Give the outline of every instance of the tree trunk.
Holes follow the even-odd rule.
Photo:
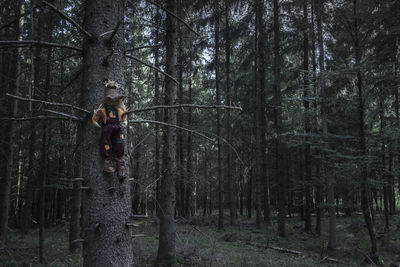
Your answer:
[[[286,236],[286,230],[285,226],[286,222],[286,209],[287,187],[287,177],[284,176],[280,160],[282,155],[281,156],[282,145],[280,141],[280,136],[282,129],[282,118],[281,99],[280,76],[280,36],[279,13],[279,0],[273,0],[274,26],[273,25],[274,32],[274,99],[274,125],[276,133],[276,137],[274,146],[276,159],[275,160],[276,177],[278,181],[278,194],[277,198],[278,202],[278,235],[282,237]]]
[[[364,126],[365,128],[364,115],[364,101],[362,83],[362,77],[361,70],[359,69],[361,61],[361,53],[360,49],[359,40],[357,8],[357,0],[353,0],[354,27],[355,31],[354,42],[355,60],[355,64],[358,69],[357,74],[358,102],[359,124],[359,135],[360,149],[363,156],[366,156],[367,152],[366,144],[366,140]],[[377,248],[376,239],[376,232],[371,212],[371,206],[370,208],[369,198],[368,177],[366,166],[363,165],[361,175],[361,205],[366,224],[369,234],[371,242],[371,253],[373,257],[376,257]]]
[[[175,196],[176,168],[176,133],[174,128],[165,126],[163,139],[164,145],[163,152],[162,181],[160,209],[160,226],[159,243],[157,261],[161,264],[169,265],[174,261],[175,255],[175,229],[174,218]],[[166,28],[166,73],[176,78],[176,69],[177,55],[176,51],[177,35],[176,29],[177,27],[176,19],[167,13]],[[175,105],[177,96],[177,87],[173,80],[166,78],[165,83],[165,105]],[[164,111],[164,121],[169,124],[176,124],[176,110],[172,109],[168,109]],[[176,0],[168,0],[166,4],[166,8],[176,15],[177,5]]]
[[[83,138],[82,147],[86,154],[82,161],[83,171],[83,176],[89,189],[85,194],[85,200],[83,208],[83,237],[85,241],[83,245],[83,266],[130,266],[133,260],[132,243],[128,227],[126,227],[131,210],[130,186],[127,179],[121,180],[114,194],[107,190],[111,183],[118,183],[116,175],[105,173],[100,158],[98,143],[100,136],[100,131],[87,120],[82,125]],[[124,74],[125,62],[124,57],[123,26],[119,27],[112,39],[109,41],[110,34],[99,36],[103,33],[113,31],[120,20],[124,18],[124,8],[122,0],[113,1],[109,0],[86,0],[84,21],[85,29],[92,34],[93,38],[86,37],[84,45],[82,94],[83,106],[90,111],[96,109],[103,98],[104,80],[113,80],[124,85]]]
[[[221,113],[220,109],[217,109],[217,138],[218,136],[217,143],[217,165],[218,187],[218,208],[219,212],[218,217],[218,229],[222,230],[224,226],[224,194],[223,187],[224,183],[222,173],[222,147],[220,138],[221,136]],[[214,51],[215,78],[216,98],[216,105],[221,105],[219,82],[219,13],[218,2],[215,2],[214,18],[215,22],[214,37],[214,42],[215,46]]]
[[[225,152],[226,156],[225,161],[225,166],[226,170],[225,175],[225,179],[227,187],[227,203],[229,207],[230,211],[230,224],[233,225],[236,223],[236,205],[235,184],[235,180],[234,176],[231,171],[232,155],[232,151],[229,146],[225,145]],[[231,47],[230,32],[229,17],[230,7],[229,9],[230,2],[229,0],[225,0],[225,66],[226,86],[225,105],[231,105],[231,96],[230,65]],[[231,121],[231,116],[229,108],[226,112],[225,128],[226,132],[226,141],[230,144],[232,140]]]
[[[268,226],[271,224],[271,220],[269,200],[269,183],[267,175],[266,148],[266,88],[265,79],[266,75],[265,70],[265,37],[264,30],[265,26],[263,17],[264,13],[264,0],[257,0],[256,5],[256,70],[257,74],[256,87],[256,117],[257,121],[256,134],[256,139],[258,139],[257,146],[257,157],[256,159],[258,163],[257,172],[258,185],[257,187],[260,192],[257,198],[261,198],[261,190],[263,187],[264,195],[264,220]],[[261,205],[261,201],[257,202]],[[259,226],[259,221],[257,225]]]
[[[8,135],[5,153],[7,156],[5,166],[5,175],[1,181],[0,192],[0,241],[6,243],[8,236],[8,226],[10,202],[10,194],[12,178],[12,172],[14,161],[14,152],[16,148],[15,135],[17,125],[15,121],[10,121],[8,128]],[[15,67],[10,74],[14,77],[8,88],[13,88],[13,94],[18,96],[20,87],[21,59],[21,48],[16,48],[14,54]],[[16,37],[18,40],[22,40],[22,35],[24,22],[24,18],[22,16],[16,26]],[[16,16],[17,17],[24,12],[24,3],[20,0],[15,4]],[[18,100],[13,100],[10,106],[10,113],[15,117],[18,111]]]
[[[305,173],[305,186],[304,190],[305,194],[305,232],[312,233],[311,226],[311,188],[311,152],[309,143],[309,139],[307,135],[310,134],[309,109],[309,68],[309,59],[308,28],[308,0],[303,0],[303,61],[303,94],[304,116],[304,127],[306,136],[305,139],[306,144],[304,149]]]

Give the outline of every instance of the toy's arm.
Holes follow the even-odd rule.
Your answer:
[[[128,123],[127,119],[127,115],[123,113],[125,113],[125,110],[121,108],[118,109],[118,114],[120,119],[123,126],[126,127]]]
[[[92,123],[97,127],[101,128],[101,126],[99,124],[100,119],[102,118],[103,114],[101,110],[102,109],[98,109],[97,111],[96,109],[93,113],[92,119]]]

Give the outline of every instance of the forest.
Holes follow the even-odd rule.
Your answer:
[[[110,0],[0,0],[0,266],[270,266],[400,266],[400,110],[399,101],[400,79],[400,0]]]

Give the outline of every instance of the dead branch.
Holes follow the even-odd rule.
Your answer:
[[[121,25],[121,21],[120,19],[111,33],[110,37],[106,40],[107,41],[105,42],[110,44],[113,38],[117,32],[120,25]]]
[[[214,142],[214,140],[210,138],[205,135],[193,130],[189,129],[176,125],[170,124],[163,122],[151,120],[129,120],[130,123],[150,123],[157,124],[169,127],[171,127],[188,132],[190,132],[194,134],[202,137],[210,141]]]
[[[137,61],[148,67],[149,67],[159,72],[173,80],[179,87],[180,85],[180,84],[175,78],[158,68],[153,65],[150,64],[145,62],[142,60],[134,56],[126,55],[125,56],[127,57]]]
[[[68,104],[63,103],[59,103],[46,101],[34,99],[21,97],[22,96],[11,95],[13,94],[6,93],[5,95],[12,98],[17,99],[21,101],[35,102],[42,103],[46,105],[53,106],[58,106],[70,108],[78,110],[84,112],[88,114],[91,114],[91,112],[85,109]]]
[[[227,109],[242,110],[242,108],[240,107],[221,105],[207,105],[187,104],[179,104],[177,105],[160,105],[147,107],[139,108],[127,111],[125,114],[129,114],[134,113],[160,109],[176,109],[189,107],[187,108],[209,109]]]
[[[259,244],[252,242],[247,242],[248,245],[254,246],[259,248],[270,249],[284,253],[292,254],[297,255],[303,255],[304,253],[302,252],[290,249],[283,248],[272,246],[265,245]],[[328,257],[324,257],[320,262],[324,261],[328,261],[330,262],[343,264],[347,265],[348,264],[344,262],[333,258]]]
[[[34,45],[38,46],[51,47],[55,47],[66,48],[74,50],[81,52],[83,51],[81,48],[73,46],[47,42],[31,40],[22,40],[20,41],[0,41],[0,46],[9,46],[7,47],[14,46],[29,46]]]
[[[81,26],[75,21],[69,17],[62,11],[58,9],[58,8],[51,4],[46,1],[42,0],[44,1],[41,2],[48,6],[54,11],[60,15],[66,20],[72,24],[74,26],[80,31],[88,37],[91,38],[93,37],[92,34],[91,34],[88,32]]]
[[[47,116],[37,115],[39,116],[29,117],[19,117],[21,118],[15,117],[6,117],[0,118],[0,121],[6,120],[9,121],[21,121],[38,120],[70,120],[70,119],[65,117],[59,116]]]
[[[54,114],[59,115],[72,119],[72,120],[76,120],[83,121],[83,118],[80,118],[80,117],[65,113],[52,110],[44,109],[44,111]]]
[[[142,46],[131,48],[125,50],[125,52],[128,52],[142,49],[149,48],[153,48],[162,46],[162,44],[158,44],[154,45],[148,45]]]
[[[18,22],[20,18],[26,15],[30,14],[30,10],[27,11],[21,14],[16,18],[13,20],[1,26],[0,29],[1,30],[13,24]]]
[[[169,14],[174,17],[179,21],[183,23],[189,30],[198,36],[200,36],[200,34],[198,33],[191,27],[181,18],[179,17],[175,14],[169,10],[159,4],[149,0],[146,0],[147,2],[156,6],[160,8]]]

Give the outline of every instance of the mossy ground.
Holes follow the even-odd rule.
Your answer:
[[[215,231],[216,216],[204,218],[200,216],[185,220],[178,220],[177,226],[176,247],[177,255],[176,266],[325,266],[334,266],[338,264],[328,262],[324,259],[328,256],[344,262],[352,266],[368,265],[364,262],[369,250],[369,238],[360,213],[350,218],[337,217],[337,249],[334,253],[326,251],[327,233],[327,222],[326,217],[322,223],[322,235],[308,234],[303,231],[303,223],[297,218],[288,219],[287,232],[287,238],[278,238],[276,234],[276,223],[269,227],[255,228],[254,221],[239,217],[237,226],[227,226],[221,231]],[[38,230],[33,230],[26,234],[15,231],[10,232],[9,249],[2,247],[0,251],[0,266],[83,266],[81,256],[79,251],[73,254],[68,253],[68,227],[64,225],[46,229],[46,239],[45,264],[38,264]],[[400,216],[391,217],[391,229],[387,234],[383,230],[383,221],[380,215],[377,215],[377,223],[379,258],[383,266],[400,266]],[[145,234],[145,237],[138,237],[133,240],[135,266],[153,266],[158,246],[158,228],[154,220],[149,220],[142,223],[139,227],[134,229],[135,233]],[[267,248],[269,246],[277,247],[301,251],[302,255],[296,255],[284,253]]]

